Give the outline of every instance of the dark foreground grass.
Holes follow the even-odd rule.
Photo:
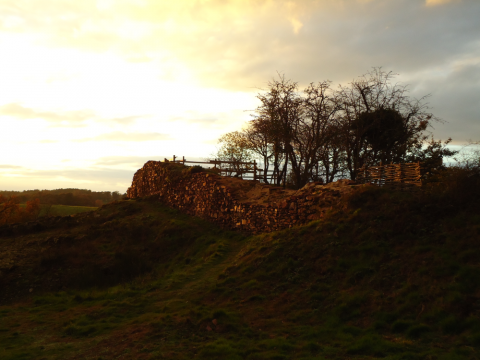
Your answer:
[[[97,209],[97,207],[76,206],[58,205],[54,205],[42,204],[38,215],[39,217],[48,216],[68,216],[80,213],[93,211]],[[20,204],[21,207],[25,207],[25,204]]]
[[[30,269],[23,269],[23,277],[39,273],[44,286],[22,299],[0,305],[0,358],[7,359],[373,359],[480,359],[480,278],[479,261],[480,215],[477,209],[467,206],[453,208],[436,195],[395,193],[377,189],[359,191],[346,203],[344,209],[303,227],[259,236],[246,236],[221,230],[212,225],[149,201],[126,201],[104,207],[93,213],[84,215],[85,221],[69,229],[63,240],[42,254]]]
[[[76,206],[58,205],[42,205],[41,210],[39,216],[67,216],[85,212],[93,211],[97,209],[97,207]]]

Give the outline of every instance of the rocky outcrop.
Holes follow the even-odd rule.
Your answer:
[[[187,214],[202,217],[225,228],[241,230],[251,233],[260,233],[283,229],[302,224],[322,217],[325,212],[338,205],[343,194],[352,191],[354,183],[349,180],[342,180],[324,186],[318,183],[310,183],[298,191],[262,184],[257,181],[245,180],[219,176],[214,173],[202,172],[194,173],[194,169],[179,164],[149,161],[134,176],[132,185],[127,192],[128,198],[135,198],[149,196],[157,196],[160,201],[171,207],[176,208]]]

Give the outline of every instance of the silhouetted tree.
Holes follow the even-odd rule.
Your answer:
[[[433,140],[425,146],[428,136],[427,129],[436,118],[429,112],[425,100],[427,96],[415,100],[409,96],[407,86],[392,83],[395,74],[375,68],[368,73],[335,91],[331,90],[329,81],[312,83],[300,93],[298,84],[282,76],[269,82],[266,90],[256,96],[261,101],[244,130],[227,134],[219,140],[221,145],[217,157],[227,159],[260,159],[263,164],[263,179],[265,183],[273,182],[278,185],[290,182],[297,189],[311,181],[331,182],[340,177],[348,176],[355,181],[358,169],[364,165],[371,166],[380,163],[415,161],[427,161],[437,164],[455,153],[445,148],[449,141],[443,145]]]
[[[443,142],[440,140],[436,141],[433,137],[427,142],[426,146],[422,146],[419,144],[413,149],[411,151],[408,155],[406,159],[407,162],[422,162],[425,173],[431,173],[438,170],[442,170],[446,168],[444,163],[444,159],[448,157],[452,157],[459,153],[458,151],[452,150],[446,146],[453,140],[450,138]]]
[[[428,110],[425,100],[428,96],[424,96],[420,99],[413,99],[408,96],[408,86],[391,83],[395,75],[391,72],[386,72],[379,68],[374,68],[372,71],[353,81],[347,86],[340,86],[336,94],[336,100],[340,108],[339,119],[346,164],[351,179],[355,180],[358,169],[364,165],[377,165],[380,161],[389,162],[401,162],[405,160],[409,153],[427,140],[428,136],[425,131],[433,120],[437,120]]]
[[[274,176],[277,184],[285,180],[288,168],[291,173],[290,178],[296,188],[301,187],[313,178],[319,178],[318,164],[319,160],[318,155],[324,153],[320,150],[332,144],[332,130],[336,122],[335,117],[338,107],[334,100],[330,87],[330,82],[326,81],[316,84],[310,84],[300,95],[297,83],[280,76],[278,80],[272,80],[267,91],[256,96],[262,103],[256,110],[252,124],[252,133],[264,141],[261,152],[255,152],[262,155],[265,164],[272,159]]]

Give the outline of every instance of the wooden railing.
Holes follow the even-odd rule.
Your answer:
[[[415,163],[389,164],[381,164],[377,166],[363,167],[358,170],[356,182],[363,183],[369,183],[381,186],[389,186],[403,188],[422,185],[422,167],[420,162]]]
[[[195,161],[187,161],[184,156],[180,159],[173,155],[173,160],[164,159],[164,162],[172,162],[186,164],[206,164],[213,165],[213,168],[217,170],[220,175],[225,176],[237,177],[242,179],[251,180],[260,180],[263,170],[257,168],[256,159],[252,162],[226,161],[221,160]]]

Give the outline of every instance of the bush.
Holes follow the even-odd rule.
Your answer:
[[[424,187],[432,194],[441,197],[443,201],[448,203],[451,205],[467,207],[476,204],[480,198],[480,168],[478,167],[471,168],[457,166],[453,167],[450,167],[440,171],[430,178]]]

